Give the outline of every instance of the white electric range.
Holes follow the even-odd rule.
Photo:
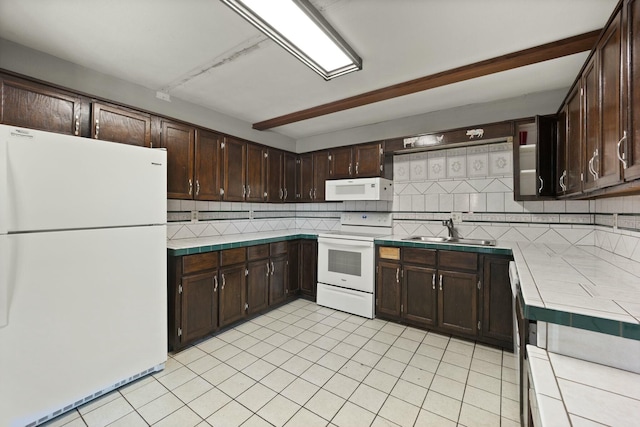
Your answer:
[[[349,212],[341,214],[341,227],[339,231],[318,234],[318,269],[317,304],[372,319],[375,314],[375,261],[374,238],[392,234],[392,214],[379,212]]]

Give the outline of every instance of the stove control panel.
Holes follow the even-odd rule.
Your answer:
[[[341,214],[341,224],[344,225],[371,226],[392,227],[392,214],[385,212],[347,212]]]

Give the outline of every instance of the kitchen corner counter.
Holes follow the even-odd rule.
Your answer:
[[[168,256],[180,256],[208,252],[234,248],[258,245],[288,240],[307,239],[317,239],[318,232],[313,230],[293,229],[292,230],[276,231],[238,234],[223,236],[216,236],[174,240],[167,241]]]
[[[495,246],[476,246],[445,243],[429,243],[401,240],[409,236],[391,235],[376,239],[375,244],[477,252],[486,254],[513,255],[519,277],[519,294],[526,318],[608,334],[640,341],[640,263],[592,246],[581,246],[497,241]]]
[[[526,350],[529,357],[531,411],[535,425],[548,426],[595,425],[630,425],[634,423],[640,413],[640,374],[635,373],[549,352],[534,346],[528,345]]]

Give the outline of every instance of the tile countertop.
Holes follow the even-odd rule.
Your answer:
[[[526,317],[531,320],[537,320],[594,331],[636,340],[640,340],[640,263],[592,246],[553,245],[549,244],[498,241],[495,246],[489,247],[444,243],[433,243],[406,241],[404,235],[388,235],[376,239],[376,244],[468,251],[488,254],[513,255],[520,281],[519,290]],[[302,238],[317,239],[317,231],[300,229],[253,233],[167,241],[168,255],[177,256]]]
[[[376,244],[471,251],[483,253],[513,255],[520,281],[519,290],[526,317],[531,320],[537,320],[640,340],[640,263],[592,246],[555,245],[538,243],[497,241],[496,246],[488,247],[407,241],[401,239],[409,236],[391,235],[376,239]]]
[[[202,237],[196,238],[172,240],[167,241],[167,248],[170,256],[179,256],[220,250],[275,242],[284,240],[309,239],[317,239],[317,231],[300,229],[289,230],[238,234],[223,236]]]
[[[633,425],[640,414],[640,374],[630,372],[545,351],[534,346],[528,345],[527,352],[529,356],[530,376],[533,387],[530,391],[531,409],[536,425],[548,426],[607,425]]]

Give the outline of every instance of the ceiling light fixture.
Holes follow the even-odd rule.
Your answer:
[[[221,0],[244,18],[320,75],[327,80],[355,71],[362,69],[362,60],[355,52],[330,25],[308,0]]]

